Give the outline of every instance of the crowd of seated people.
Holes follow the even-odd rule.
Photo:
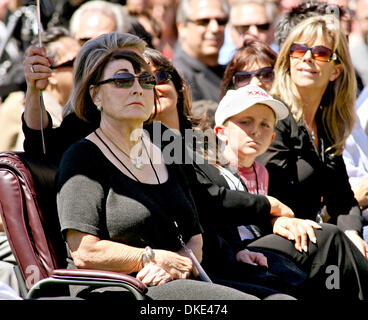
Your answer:
[[[368,166],[365,162],[368,140],[364,119],[366,74],[363,56],[368,55],[366,43],[368,4],[365,0],[348,1],[192,0],[167,0],[117,1],[91,0],[87,1],[65,1],[51,13],[42,6],[41,15],[43,26],[40,46],[37,32],[25,36],[14,31],[7,39],[0,37],[0,66],[15,62],[9,55],[15,44],[23,57],[22,83],[0,90],[1,151],[22,151],[52,163],[59,168],[56,182],[58,217],[68,253],[68,267],[108,270],[131,274],[148,286],[147,296],[151,299],[307,300],[325,297],[344,300],[368,300],[368,217]],[[0,281],[20,294],[12,268],[17,263],[11,252],[4,226],[0,222],[1,250]],[[106,297],[120,295],[110,288],[94,290],[74,286],[69,290],[72,296],[88,300],[96,294]],[[10,0],[8,5],[0,7],[0,21],[9,31],[15,14],[26,8]],[[328,290],[325,283],[328,265],[338,265],[342,279],[338,290]],[[17,21],[21,30],[30,21],[28,16]]]

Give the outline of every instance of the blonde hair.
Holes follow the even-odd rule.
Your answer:
[[[303,40],[309,41],[324,38],[328,40],[332,47],[331,48],[336,54],[338,59],[329,63],[334,63],[341,64],[343,71],[337,79],[329,83],[325,91],[321,100],[322,114],[322,122],[328,138],[330,139],[331,145],[327,150],[333,150],[333,155],[342,155],[345,142],[352,130],[355,122],[355,116],[354,107],[356,96],[356,83],[355,72],[351,60],[348,47],[347,39],[343,31],[340,30],[340,23],[333,15],[325,15],[308,18],[299,23],[292,31],[284,42],[275,65],[275,80],[271,90],[271,94],[279,98],[288,105],[297,123],[303,116],[303,103],[297,98],[296,89],[292,82],[290,74],[290,60],[289,56],[290,48],[294,43]]]

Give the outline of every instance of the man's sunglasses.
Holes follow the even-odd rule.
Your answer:
[[[167,84],[172,78],[171,74],[168,71],[158,70],[154,72],[154,73],[156,80],[156,84],[158,85]]]
[[[149,74],[141,74],[137,76],[134,75],[130,73],[118,73],[112,78],[107,79],[96,83],[97,86],[112,82],[114,83],[115,87],[120,88],[130,88],[134,85],[135,78],[137,78],[140,85],[143,89],[153,89],[156,84],[155,78]]]
[[[273,81],[274,77],[274,72],[272,67],[265,67],[260,69],[251,71],[244,71],[236,72],[233,76],[232,80],[234,85],[234,87],[238,88],[241,87],[248,85],[251,81],[252,78],[255,77],[260,81],[264,83],[268,83]]]
[[[53,66],[51,66],[51,69],[58,69],[68,67],[72,67],[74,66],[75,58],[71,59],[67,61],[57,65]]]
[[[207,27],[211,21],[212,20],[216,20],[216,21],[219,26],[224,26],[227,24],[228,20],[228,18],[202,18],[204,19],[191,20],[187,20],[190,22],[199,26]]]
[[[337,60],[337,55],[330,48],[323,46],[318,46],[308,47],[307,45],[303,44],[293,44],[290,49],[290,56],[294,58],[303,58],[307,51],[311,51],[312,57],[315,60],[326,62],[328,62],[332,60]]]
[[[238,33],[240,34],[244,34],[248,32],[251,26],[255,26],[258,30],[262,31],[266,31],[269,30],[271,24],[269,23],[265,23],[263,24],[259,24],[247,25],[243,25],[233,26]]]

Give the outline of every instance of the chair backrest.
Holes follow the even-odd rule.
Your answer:
[[[23,152],[0,152],[0,212],[11,248],[20,268],[27,290],[36,282],[49,276],[55,268],[65,268],[65,261],[66,249],[60,233],[56,207],[55,179],[57,168],[41,159],[36,159]]]

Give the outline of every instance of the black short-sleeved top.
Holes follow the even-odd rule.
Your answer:
[[[139,183],[124,174],[108,160],[97,146],[87,139],[82,139],[71,146],[66,152],[62,158],[58,174],[58,188],[57,203],[60,222],[63,233],[69,228],[97,236],[101,239],[111,240],[137,247],[144,247],[148,245],[154,248],[176,251],[181,248],[176,227],[173,225],[175,220],[186,243],[192,236],[202,232],[197,216],[196,208],[191,197],[185,176],[178,165],[173,164],[167,165],[168,175],[168,180],[159,185]]]

